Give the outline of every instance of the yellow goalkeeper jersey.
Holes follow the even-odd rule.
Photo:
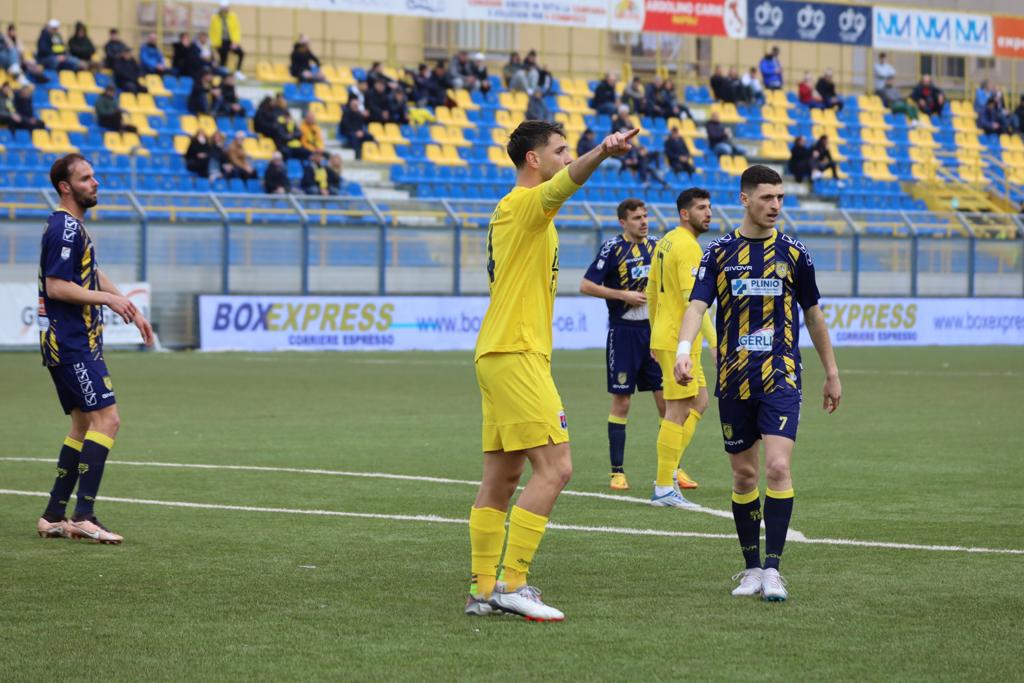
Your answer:
[[[490,301],[477,341],[475,360],[488,353],[535,352],[550,358],[552,347],[552,328],[553,308],[558,280],[558,236],[552,219],[562,205],[579,187],[571,178],[566,167],[549,180],[533,188],[517,186],[501,199],[491,218],[487,238],[487,270],[489,279]]]
[[[673,352],[677,349],[679,330],[700,265],[702,250],[694,235],[685,228],[677,227],[659,240],[652,261],[647,288],[648,311],[652,330],[651,349]],[[694,352],[699,353],[705,335],[712,346],[716,343],[714,330],[710,323],[710,317],[705,313],[701,328],[692,346]]]

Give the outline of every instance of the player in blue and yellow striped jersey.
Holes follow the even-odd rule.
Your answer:
[[[538,591],[527,584],[527,574],[556,500],[571,476],[572,466],[565,413],[550,371],[554,298],[559,278],[558,237],[553,220],[559,209],[608,157],[627,153],[638,130],[607,136],[598,147],[573,161],[561,125],[527,120],[511,133],[507,151],[517,170],[516,186],[501,199],[491,217],[487,238],[487,270],[490,283],[490,303],[482,323],[475,352],[476,373],[482,397],[484,465],[482,481],[469,518],[474,585],[466,602],[466,614],[477,615],[507,611],[535,621],[561,621],[564,613],[541,602]],[[528,460],[533,472],[510,514],[506,536],[505,515]],[[497,570],[504,544],[504,583],[497,583]]]
[[[649,322],[646,289],[657,238],[649,234],[648,213],[645,202],[630,197],[617,206],[617,216],[623,232],[605,241],[581,281],[580,290],[582,294],[606,299],[609,317],[605,356],[607,388],[612,397],[608,426],[609,451],[611,463],[610,488],[614,490],[628,490],[629,486],[624,470],[626,427],[632,395],[635,391],[651,391],[660,417],[665,416],[665,405],[662,395],[662,371],[651,353],[651,330]]]
[[[70,154],[57,160],[51,168],[50,179],[60,198],[60,208],[50,215],[42,239],[38,282],[40,342],[43,364],[48,367],[64,412],[71,416],[71,428],[58,457],[57,475],[46,510],[36,525],[41,537],[81,537],[101,543],[119,544],[124,538],[106,529],[95,517],[94,506],[106,460],[120,424],[112,383],[103,358],[103,305],[139,328],[144,343],[151,346],[154,334],[148,321],[99,269],[95,248],[82,220],[86,211],[97,204],[98,185],[91,164],[79,154]],[[78,497],[74,515],[69,521],[65,517],[66,506],[77,483]]]
[[[730,456],[733,474],[733,514],[746,568],[734,578],[741,580],[733,595],[762,595],[765,600],[782,601],[789,596],[779,568],[794,501],[790,464],[797,433],[801,405],[800,308],[804,311],[807,329],[826,373],[823,407],[830,414],[840,405],[841,385],[827,327],[820,307],[813,263],[804,245],[775,228],[784,196],[782,178],[769,167],[754,165],[742,173],[740,198],[746,212],[740,228],[711,242],[704,254],[680,331],[674,375],[683,384],[695,380],[690,351],[705,310],[717,298],[718,372],[716,389],[725,447]],[[767,490],[762,514],[759,493],[759,441],[764,441]],[[764,566],[760,559],[759,533],[762,516],[766,531]]]

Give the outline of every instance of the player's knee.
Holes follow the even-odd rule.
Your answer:
[[[120,418],[116,410],[104,410],[95,414],[90,421],[89,430],[98,431],[112,438],[116,436],[120,427]]]
[[[564,489],[569,483],[572,477],[573,469],[571,462],[561,463],[555,468],[554,477],[554,481],[560,490]]]
[[[790,468],[788,463],[784,461],[776,462],[770,461],[766,463],[765,470],[766,478],[769,485],[775,488],[775,484],[782,482],[789,482],[791,475]]]
[[[707,393],[702,391],[695,397],[694,402],[693,409],[702,415],[704,414],[708,407],[709,401]]]

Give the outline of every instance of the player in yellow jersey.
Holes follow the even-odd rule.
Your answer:
[[[705,190],[694,187],[681,192],[676,201],[680,225],[659,240],[652,263],[647,289],[649,316],[652,328],[651,348],[662,369],[664,379],[663,388],[666,409],[657,440],[658,465],[654,491],[651,501],[654,506],[687,507],[691,505],[673,485],[673,476],[679,488],[696,488],[697,484],[681,468],[682,457],[708,404],[708,395],[700,361],[702,338],[699,334],[693,345],[693,365],[698,380],[685,386],[674,381],[673,377],[679,328],[688,303],[702,255],[697,237],[709,230],[711,218],[710,194]],[[702,327],[703,338],[708,340],[712,356],[716,358],[716,333],[709,316],[705,314]]]
[[[538,121],[525,121],[510,136],[507,151],[517,170],[516,186],[498,203],[489,225],[486,251],[491,300],[479,334],[475,354],[476,373],[482,396],[484,465],[481,485],[469,517],[473,581],[465,610],[467,614],[515,613],[533,621],[561,621],[564,613],[541,602],[539,591],[527,584],[527,574],[556,500],[571,476],[572,466],[565,412],[550,373],[553,310],[558,278],[558,237],[553,220],[559,209],[608,157],[626,154],[639,130],[609,135],[599,146],[573,161],[561,125]],[[528,460],[533,471],[510,516],[506,536],[505,517]],[[498,566],[504,545],[503,583],[497,583]]]

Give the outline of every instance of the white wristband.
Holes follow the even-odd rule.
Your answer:
[[[685,355],[688,356],[691,352],[691,342],[687,341],[680,341],[678,344],[676,357],[678,358]]]

